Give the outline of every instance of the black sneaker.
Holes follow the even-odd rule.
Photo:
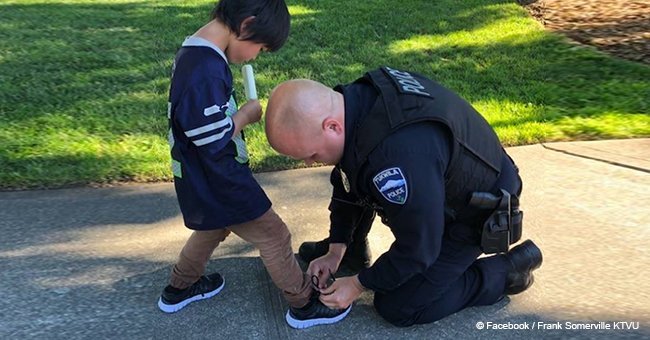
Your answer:
[[[206,276],[203,276],[191,286],[183,290],[177,289],[169,285],[164,289],[158,302],[158,306],[163,312],[170,313],[176,312],[183,308],[190,303],[196,301],[212,297],[219,293],[223,288],[225,284],[225,281],[221,275],[217,273],[213,273]]]
[[[351,309],[351,305],[344,309],[331,309],[324,305],[318,298],[318,294],[314,294],[309,302],[305,307],[299,308],[290,307],[285,318],[290,327],[297,329],[302,329],[318,325],[333,324],[345,318],[349,313]]]
[[[347,248],[340,265],[340,269],[345,272],[351,274],[357,274],[361,269],[370,267],[371,255],[367,239],[362,240],[364,241],[353,243]],[[329,250],[329,237],[320,241],[314,242],[305,242],[300,245],[298,253],[302,260],[309,264],[313,260],[326,254]]]

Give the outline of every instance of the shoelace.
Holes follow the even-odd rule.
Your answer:
[[[314,287],[316,292],[320,295],[319,281],[319,277],[316,275],[312,275],[311,278],[311,282]],[[332,270],[328,270],[330,275],[326,283],[326,287],[330,287],[332,283],[336,281],[335,277],[331,271]]]

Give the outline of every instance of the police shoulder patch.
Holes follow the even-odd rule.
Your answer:
[[[378,191],[379,191],[386,200],[392,203],[403,205],[406,201],[408,196],[408,189],[406,180],[400,168],[396,167],[383,170],[373,177],[373,182]]]

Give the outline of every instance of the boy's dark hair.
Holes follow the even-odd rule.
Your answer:
[[[228,26],[232,32],[242,39],[264,44],[267,49],[271,51],[275,51],[281,48],[288,38],[290,25],[290,16],[286,4],[284,0],[221,0],[213,10],[212,15],[213,19],[216,19]],[[251,16],[255,16],[254,20],[246,27],[246,36],[241,36],[240,28],[243,20]]]

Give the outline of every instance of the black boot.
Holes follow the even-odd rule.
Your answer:
[[[361,242],[353,242],[346,250],[339,269],[347,272],[358,273],[361,269],[370,267],[371,255],[367,240],[365,237]],[[323,240],[315,242],[305,242],[300,245],[298,253],[301,259],[308,263],[315,259],[324,255],[329,251],[329,237]]]
[[[505,293],[509,295],[519,294],[527,289],[533,284],[534,280],[533,271],[541,266],[543,259],[541,250],[530,240],[527,240],[510,250],[506,255],[511,265],[511,269],[508,273],[506,281],[506,288]]]
[[[345,253],[338,272],[343,275],[353,275],[357,273],[362,269],[370,267],[371,257],[371,253],[368,244],[367,238],[376,214],[373,209],[366,208],[353,225],[354,231],[352,235],[352,241]],[[304,242],[299,249],[299,255],[305,262],[309,263],[313,260],[326,254],[329,250],[329,238],[316,242]]]

